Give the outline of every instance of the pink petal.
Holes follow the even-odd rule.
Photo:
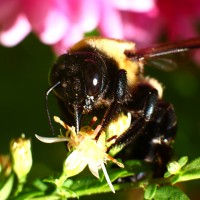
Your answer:
[[[170,0],[166,1],[158,1],[157,3],[158,7],[160,10],[160,17],[163,21],[170,40],[174,40],[186,38],[193,37],[197,35],[197,27],[195,27],[195,23],[199,20],[196,14],[199,13],[199,1],[195,0],[188,0],[180,1],[182,0],[177,0],[175,4],[173,0]]]
[[[155,0],[116,0],[118,1],[114,0],[110,0],[110,1],[117,9],[122,10],[128,11],[141,12],[147,12],[153,9],[154,9],[155,5]]]
[[[76,1],[72,1],[75,5],[79,5],[79,9],[77,10],[80,11],[73,14],[77,16],[77,23],[80,24],[81,29],[85,31],[83,32],[89,32],[96,28],[100,20],[100,12],[99,8],[101,3],[101,1],[95,0],[97,1],[91,0],[80,0]]]
[[[33,27],[33,29],[39,36],[42,41],[43,42],[47,44],[53,44],[59,41],[64,35],[68,27],[69,22],[67,16],[66,18],[67,9],[67,5],[68,4],[64,3],[61,5],[62,2],[57,0],[45,0],[41,1],[24,1],[24,11],[26,12],[27,16]]]
[[[122,13],[124,37],[126,39],[134,41],[136,44],[136,45],[141,47],[149,45],[154,42],[160,33],[161,30],[160,21],[157,15],[155,16],[149,16],[149,13],[144,14],[146,13],[127,12],[123,12],[122,10],[121,14]]]
[[[15,16],[17,16],[19,12],[20,0],[0,0],[0,23],[5,23],[8,18]]]
[[[1,29],[0,36],[0,44],[10,47],[16,45],[20,42],[30,33],[31,29],[31,27],[26,17],[22,14],[21,14],[17,16],[17,18],[11,20],[4,24],[3,25]]]
[[[51,10],[48,14],[47,18],[46,18],[44,26],[42,31],[38,33],[40,38],[42,41],[43,42],[47,44],[53,44],[59,41],[64,35],[66,31],[69,27],[68,21],[65,16],[64,16],[58,12],[54,10]]]
[[[188,17],[189,18],[181,18],[180,20],[176,19],[174,19],[174,22],[169,24],[168,27],[168,35],[169,39],[173,41],[175,40],[179,40],[188,38],[197,37],[198,35],[198,33],[193,24],[191,23],[192,19]]]
[[[99,24],[99,27],[102,35],[107,37],[118,38],[123,38],[123,26],[121,17],[120,12],[119,12],[105,1],[101,6],[101,20]]]
[[[82,30],[77,26],[72,26],[72,28],[66,32],[64,37],[58,42],[53,46],[54,51],[59,55],[65,53],[66,53],[66,52],[70,46],[71,46],[83,38],[84,34]]]

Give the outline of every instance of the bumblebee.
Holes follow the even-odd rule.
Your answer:
[[[75,44],[64,54],[59,57],[53,66],[50,72],[50,81],[51,87],[48,91],[46,97],[51,90],[55,92],[58,102],[65,117],[67,124],[75,126],[77,134],[85,117],[88,116],[97,116],[100,121],[100,128],[98,133],[96,139],[100,136],[101,132],[106,129],[113,120],[117,120],[122,112],[124,114],[130,113],[131,117],[131,122],[129,127],[125,129],[121,135],[115,138],[115,142],[111,146],[108,151],[115,145],[123,145],[125,149],[128,148],[126,155],[124,155],[125,159],[131,158],[142,159],[154,163],[156,170],[155,175],[159,176],[163,174],[166,164],[171,158],[171,145],[176,134],[177,124],[176,116],[173,105],[163,100],[163,86],[156,79],[144,76],[144,64],[160,58],[168,54],[177,53],[200,47],[200,39],[194,39],[173,43],[163,44],[153,47],[136,50],[134,42],[98,37],[88,37]],[[51,125],[49,112],[48,114],[49,120]],[[159,68],[165,68],[164,65]]]

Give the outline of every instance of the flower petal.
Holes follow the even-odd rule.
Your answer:
[[[123,38],[123,24],[120,12],[118,11],[107,3],[108,1],[102,3],[102,8],[101,6],[102,14],[101,19],[99,25],[100,30],[102,35],[108,37],[119,38]],[[111,25],[112,23],[112,27]]]
[[[88,165],[89,169],[93,175],[99,179],[99,171],[98,173],[99,168],[97,164],[89,163]]]
[[[106,169],[104,163],[102,163],[101,166],[102,169],[107,182],[109,186],[113,193],[115,193],[115,190],[109,177]]]
[[[65,142],[69,140],[65,137],[51,137],[53,138],[47,137],[43,137],[36,134],[35,133],[36,138],[41,141],[45,143],[50,143]]]
[[[110,0],[114,6],[118,9],[128,11],[143,12],[147,12],[155,7],[155,0],[139,0],[141,1],[135,0],[117,0],[119,1],[114,0]]]
[[[13,17],[17,18],[16,17],[20,11],[21,10],[20,7],[20,0],[14,0],[16,1],[10,0],[1,0],[0,3],[0,23],[3,23],[7,21],[11,18]]]
[[[53,44],[57,42],[63,37],[64,37],[66,31],[69,27],[69,20],[67,17],[67,10],[68,4],[62,1],[52,0],[51,1],[47,0],[43,0],[42,2],[40,1],[24,1],[24,10],[29,20],[32,25],[34,31],[38,34],[41,41],[47,44]]]
[[[84,35],[84,33],[79,29],[81,28],[75,25],[74,25],[70,27],[70,30],[68,30],[63,38],[53,46],[54,51],[59,55],[60,54],[62,54],[66,52],[66,48],[67,49],[75,43],[82,39]]]
[[[87,162],[82,159],[82,153],[77,150],[74,150],[67,158],[64,164],[64,172],[66,173],[67,177],[70,177],[78,174],[82,171],[83,171],[86,166],[87,166]]]
[[[19,14],[16,18],[13,18],[6,21],[2,26],[0,33],[0,44],[4,45],[5,46],[10,47],[16,45],[20,42],[28,35],[31,30],[31,27],[27,19],[23,14]]]
[[[81,7],[79,8],[79,12],[75,13],[78,17],[79,18],[78,20],[79,26],[81,26],[83,31],[85,32],[89,32],[95,29],[97,26],[100,20],[100,16],[99,3],[93,0],[87,0],[83,1],[81,0],[79,4],[79,5],[81,4]]]

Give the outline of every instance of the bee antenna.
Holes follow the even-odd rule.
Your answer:
[[[48,97],[50,92],[61,83],[60,81],[58,82],[52,86],[48,89],[45,95],[45,106],[48,119],[48,120],[52,134],[55,135],[55,131],[54,128],[52,124],[52,122],[49,110],[48,101]]]

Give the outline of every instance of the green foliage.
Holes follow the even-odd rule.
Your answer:
[[[200,158],[198,158],[194,160],[183,167],[181,169],[174,177],[173,176],[171,180],[173,184],[178,183],[176,182],[190,181],[188,180],[200,179]]]
[[[11,174],[6,181],[0,181],[0,199],[3,200],[7,199],[9,196],[12,190],[14,179],[14,174]]]
[[[168,199],[174,199],[185,200],[189,199],[185,193],[178,188],[172,185],[178,182],[194,180],[195,179],[200,179],[200,157],[186,164],[187,157],[183,157],[177,161],[174,161],[168,164],[168,170],[165,175],[165,178],[161,178],[157,179],[151,177],[151,166],[142,161],[134,160],[130,160],[124,163],[126,168],[112,168],[112,166],[108,166],[108,173],[116,191],[119,190],[135,188],[144,188],[144,198],[147,199],[163,200]],[[12,173],[3,184],[1,181],[1,192],[0,192],[2,200],[10,196],[9,199],[22,200],[30,199],[35,200],[44,200],[46,199],[51,200],[74,198],[79,198],[82,196],[110,192],[110,189],[102,173],[99,180],[91,175],[86,175],[80,178],[78,176],[74,178],[67,179],[62,186],[56,186],[56,181],[58,177],[54,178],[46,178],[45,180],[37,179],[30,184],[25,183],[23,191],[22,191],[16,195],[15,191],[17,187],[14,185]],[[174,171],[169,167],[174,162],[181,167],[178,170]],[[125,181],[125,178],[130,177],[131,175],[133,182]],[[143,174],[142,178],[137,178],[139,174]]]
[[[165,186],[158,188],[156,191],[154,198],[156,200],[187,200],[189,199],[186,194],[182,192],[179,188],[172,186]]]

